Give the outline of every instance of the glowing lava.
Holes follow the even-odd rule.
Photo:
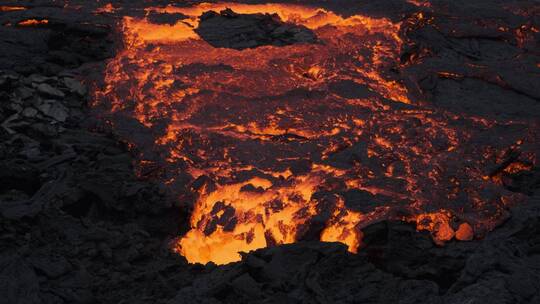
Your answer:
[[[362,228],[374,222],[389,218],[416,222],[419,230],[430,230],[436,242],[443,243],[457,236],[464,240],[490,229],[502,219],[506,207],[519,199],[520,195],[508,191],[488,169],[503,162],[509,147],[522,151],[517,160],[496,174],[531,168],[516,163],[533,165],[537,157],[527,149],[529,142],[523,132],[504,132],[508,125],[525,130],[527,124],[518,122],[496,122],[438,110],[423,101],[411,100],[396,71],[402,42],[399,36],[400,23],[357,15],[345,18],[324,9],[282,4],[248,5],[230,4],[202,4],[191,7],[148,8],[145,13],[180,14],[185,17],[172,24],[154,24],[147,18],[124,17],[122,25],[126,47],[108,64],[105,88],[97,93],[95,106],[103,110],[114,128],[129,120],[135,120],[153,139],[153,143],[136,139],[137,133],[124,136],[139,156],[141,168],[153,163],[165,171],[159,177],[184,205],[192,207],[191,230],[178,241],[177,250],[191,262],[213,262],[221,264],[241,259],[238,252],[314,238],[345,243],[355,253],[361,245]],[[218,12],[227,7],[241,14],[276,13],[283,21],[305,26],[313,31],[322,43],[269,46],[239,50],[212,47],[195,33],[201,13],[211,10]],[[498,139],[496,145],[487,144],[484,139],[496,132]]]
[[[36,20],[38,19],[27,19],[29,20],[24,20],[20,22],[17,25],[19,26],[26,27],[37,26],[46,25],[50,22],[48,20],[44,19]]]
[[[22,11],[27,9],[26,7],[18,6],[0,6],[0,12],[7,12],[18,11]]]
[[[103,6],[95,10],[96,15],[97,14],[113,13],[118,9],[114,7],[112,3],[108,3]]]

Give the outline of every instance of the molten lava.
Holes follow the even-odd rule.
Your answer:
[[[38,19],[28,19],[26,20],[20,21],[20,22],[16,24],[19,26],[25,27],[38,26],[46,25],[50,22],[48,20],[44,19],[36,20]]]
[[[4,12],[21,11],[25,10],[28,8],[21,6],[0,6],[0,12]]]
[[[154,176],[164,182],[185,206],[192,208],[191,228],[177,243],[177,250],[191,262],[223,264],[241,259],[238,252],[314,238],[345,243],[352,253],[361,247],[362,227],[387,218],[416,222],[418,230],[429,230],[439,244],[455,238],[467,240],[492,228],[504,218],[505,209],[519,200],[521,195],[508,191],[498,177],[530,168],[537,161],[526,121],[496,121],[440,110],[427,101],[411,99],[396,70],[402,44],[399,23],[358,15],[345,18],[324,9],[282,4],[251,5],[231,4],[202,4],[190,7],[149,8],[143,18],[124,17],[122,24],[125,46],[108,65],[104,88],[97,93],[95,106],[103,111],[113,128],[120,129],[128,121],[137,125],[137,131],[122,133],[140,159],[139,172],[154,166]],[[278,15],[282,21],[307,27],[315,33],[320,43],[301,43],[285,46],[265,46],[242,50],[214,48],[195,33],[203,13],[212,10],[218,12],[227,8],[241,14],[269,13]],[[151,13],[178,14],[186,17],[171,24],[152,23],[148,17]],[[491,170],[508,161],[508,154],[519,155],[499,170]]]
[[[103,6],[96,9],[95,12],[97,14],[113,13],[118,9],[114,7],[112,3],[108,3]]]

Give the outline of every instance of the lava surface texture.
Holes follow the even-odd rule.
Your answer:
[[[415,223],[417,230],[428,230],[439,245],[453,239],[466,240],[480,237],[507,218],[507,208],[524,201],[525,195],[511,186],[516,177],[538,165],[538,120],[524,116],[520,119],[483,115],[457,107],[443,106],[420,92],[409,80],[415,65],[431,55],[417,51],[415,56],[403,57],[408,43],[406,35],[413,25],[428,24],[432,21],[421,13],[400,21],[354,14],[347,16],[322,8],[285,4],[266,4],[256,5],[225,3],[176,7],[146,8],[141,16],[123,17],[120,23],[124,46],[108,64],[103,88],[96,93],[93,107],[130,146],[137,157],[137,171],[140,176],[153,178],[165,184],[179,205],[191,210],[190,229],[176,241],[174,248],[191,262],[223,264],[240,260],[240,252],[304,240],[317,240],[346,243],[350,252],[362,250],[362,229],[381,220],[401,220]],[[457,72],[441,70],[438,75],[446,80],[463,77]]]

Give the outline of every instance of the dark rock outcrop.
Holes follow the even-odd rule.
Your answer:
[[[200,37],[215,47],[231,48],[239,50],[267,45],[282,46],[298,43],[317,43],[317,36],[311,31],[304,27],[282,22],[278,15],[260,14],[240,14],[236,13],[229,8],[218,13],[211,11],[205,12],[200,18],[200,22],[199,27],[195,30]]]

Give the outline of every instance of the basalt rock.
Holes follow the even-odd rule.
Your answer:
[[[283,22],[278,15],[262,14],[239,14],[230,9],[226,9],[218,13],[211,11],[205,12],[200,18],[200,22],[199,27],[195,30],[200,37],[215,47],[231,48],[240,50],[250,48],[254,48],[266,45],[283,46],[298,43],[317,43],[317,36],[307,28]]]
[[[164,24],[173,25],[184,19],[188,18],[189,17],[185,15],[180,13],[164,13],[150,12],[147,17],[150,22],[157,24]]]

